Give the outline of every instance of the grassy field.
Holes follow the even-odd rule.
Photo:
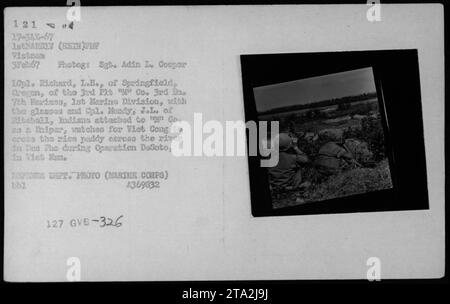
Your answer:
[[[270,119],[280,121],[280,132],[288,132],[297,139],[297,146],[313,160],[318,154],[319,149],[327,142],[332,141],[343,143],[346,139],[354,139],[367,144],[367,148],[372,154],[371,160],[374,166],[354,168],[343,168],[340,172],[328,177],[321,176],[312,165],[305,165],[302,169],[302,179],[312,184],[306,191],[290,191],[273,195],[274,208],[277,208],[326,200],[390,188],[392,184],[386,152],[383,127],[379,111],[377,98],[358,102],[354,102],[344,105],[332,106],[319,109],[311,109],[293,113],[276,114]]]
[[[339,174],[332,176],[320,183],[314,184],[305,191],[293,191],[276,195],[273,196],[273,208],[280,208],[320,201],[341,197],[392,188],[392,182],[387,158],[378,163],[376,167],[372,168],[360,168],[350,169]]]

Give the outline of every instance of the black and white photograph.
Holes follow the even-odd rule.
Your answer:
[[[270,126],[274,123],[278,124],[278,130],[267,132],[266,138],[260,134],[259,145],[268,148],[268,155],[248,156],[253,216],[297,215],[427,209],[428,201],[419,73],[416,49],[399,50],[380,50],[333,52],[258,54],[241,54],[242,75],[246,121],[256,121]],[[262,160],[275,157],[278,152],[278,161],[275,165],[264,167],[260,165]]]
[[[378,99],[372,67],[359,69],[253,88],[259,121],[279,121],[279,160],[276,166],[268,168],[273,207],[277,208],[320,201],[386,189],[393,187],[387,154],[382,116],[384,112],[380,111],[380,103]]]

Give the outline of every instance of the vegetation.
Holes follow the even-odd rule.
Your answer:
[[[341,104],[343,104],[376,98],[377,94],[375,91],[370,93],[365,93],[357,95],[352,96],[348,96],[340,98],[336,98],[305,104],[300,104],[276,108],[265,111],[259,112],[258,115],[264,115],[281,113],[306,109],[312,108],[325,107],[335,105],[341,105],[342,108],[346,106]]]
[[[349,129],[345,130],[343,134],[344,138],[357,138],[362,140],[368,143],[369,149],[374,155],[374,161],[380,161],[386,157],[386,153],[384,135],[383,129],[381,123],[378,119],[370,117],[362,118],[361,125],[361,129]]]
[[[318,201],[328,200],[330,199],[380,190],[392,188],[392,183],[387,158],[377,164],[375,168],[356,168],[345,171],[340,174],[334,175],[320,183],[314,184],[308,189],[302,192],[298,191],[292,191],[274,195],[273,200],[273,204],[274,208],[279,208]]]
[[[392,185],[385,145],[384,131],[378,109],[378,101],[342,103],[331,106],[329,111],[323,112],[317,109],[287,114],[275,114],[271,119],[280,121],[280,132],[289,132],[298,139],[297,144],[300,149],[308,155],[312,163],[301,168],[303,180],[311,183],[311,187],[301,191],[296,190],[273,192],[273,205],[277,208],[325,200],[390,188]],[[368,148],[373,154],[370,167],[359,167],[355,164],[343,165],[341,171],[330,176],[326,176],[319,174],[312,164],[322,146],[329,141],[343,142],[350,137],[367,143]],[[331,140],[326,134],[329,130],[339,131],[342,136],[341,140]]]

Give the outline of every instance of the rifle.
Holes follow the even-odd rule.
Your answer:
[[[362,168],[363,167],[359,162],[352,158],[353,159],[346,160],[346,163],[347,161],[350,165],[353,164],[358,168]]]

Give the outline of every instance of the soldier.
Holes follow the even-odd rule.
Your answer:
[[[353,158],[362,166],[367,167],[374,167],[375,165],[374,159],[374,155],[369,149],[367,142],[353,138],[349,138],[344,141],[343,147],[352,154]]]
[[[334,174],[340,172],[341,168],[346,164],[346,161],[350,161],[353,157],[352,154],[343,147],[335,142],[331,141],[326,143],[320,148],[316,157],[314,161],[314,165],[318,172],[326,176]]]
[[[357,167],[368,166],[372,166],[373,164],[372,158],[374,154],[368,150],[367,143],[351,138],[339,143],[334,141],[330,141],[324,144],[319,150],[314,162],[315,167],[318,172],[327,176],[340,172],[342,169],[352,165]]]
[[[308,182],[302,182],[302,175],[301,171],[302,165],[309,163],[310,161],[307,155],[303,152],[294,144],[295,140],[287,133],[281,133],[278,135],[279,147],[279,163],[274,167],[269,168],[269,176],[271,185],[274,189],[279,190],[285,189],[288,190],[300,188],[306,188],[311,184]]]

